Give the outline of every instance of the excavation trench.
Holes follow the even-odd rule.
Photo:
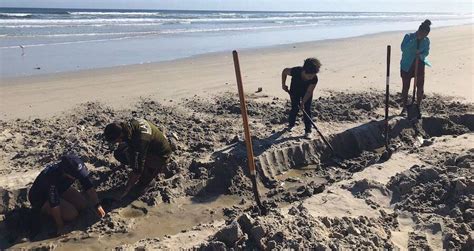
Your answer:
[[[291,169],[300,168],[311,165],[316,168],[320,167],[326,162],[331,161],[331,153],[319,137],[310,141],[307,141],[287,147],[265,152],[256,157],[256,163],[260,178],[264,184],[271,187],[276,181],[278,177]],[[390,120],[389,124],[390,128],[391,147],[395,148],[416,146],[423,144],[423,140],[428,140],[433,137],[439,137],[445,135],[459,135],[474,131],[474,114],[465,114],[463,115],[455,115],[448,117],[429,117],[423,118],[419,123],[414,124],[405,119],[400,117],[396,117]],[[384,129],[384,121],[374,121],[349,129],[339,134],[331,135],[330,142],[337,154],[345,159],[350,159],[355,158],[366,152],[382,152],[385,146]],[[373,161],[369,161],[366,163],[373,163]]]
[[[265,186],[272,187],[277,179],[287,178],[286,172],[292,169],[319,169],[331,160],[331,153],[319,137],[315,139],[294,144],[288,147],[267,150],[255,157],[259,177]],[[417,126],[400,117],[396,117],[390,120],[390,135],[392,147],[396,148],[405,147],[410,147],[414,144],[422,144],[418,140],[447,135],[459,135],[474,131],[474,113],[447,117],[427,117],[422,119]],[[384,121],[374,121],[349,129],[339,134],[331,135],[329,141],[339,156],[349,160],[355,158],[368,151],[381,152],[384,148]],[[218,158],[214,161],[204,163],[192,162],[188,168],[192,171],[201,167],[213,171],[214,177],[206,180],[195,187],[196,190],[203,190],[205,186],[210,190],[224,192],[229,186],[230,179],[236,174],[230,170],[235,170],[236,165],[242,166],[246,172],[246,165],[242,160],[245,153],[245,145],[240,144],[234,148],[233,155],[228,155],[224,158]],[[27,188],[12,189],[0,188],[0,213],[4,214],[13,209],[27,206]]]
[[[154,196],[162,197],[158,207],[145,203],[138,206],[132,205],[121,209],[115,210],[110,219],[88,223],[77,229],[86,229],[90,232],[100,231],[101,227],[112,233],[125,233],[130,230],[136,234],[131,237],[120,237],[133,241],[137,239],[138,230],[134,230],[126,223],[127,219],[134,219],[135,222],[162,223],[169,219],[169,227],[160,232],[160,236],[177,233],[200,223],[219,219],[225,216],[221,212],[225,207],[240,204],[244,207],[249,205],[251,196],[249,182],[245,175],[246,170],[245,159],[245,145],[240,143],[233,148],[232,153],[205,163],[193,162],[188,165],[189,171],[195,175],[205,171],[209,172],[209,178],[203,178],[198,182],[188,182],[194,184],[181,188],[173,188],[173,181],[166,185],[165,189],[157,189]],[[306,193],[305,197],[317,192],[319,188],[317,185],[309,186],[311,192],[307,192],[307,184],[313,181],[319,184],[326,182],[322,177],[307,174],[327,167],[327,163],[331,161],[331,154],[320,138],[313,140],[292,144],[288,147],[265,150],[256,156],[256,161],[259,177],[263,184],[265,196],[270,197],[276,193],[283,193],[287,190],[301,190],[300,193]],[[393,149],[410,148],[417,144],[421,145],[420,139],[429,140],[433,137],[438,137],[444,135],[459,135],[474,131],[474,114],[466,114],[447,117],[426,117],[415,125],[400,117],[390,119],[390,135]],[[384,121],[373,121],[328,137],[337,154],[343,157],[346,164],[369,165],[375,162],[366,160],[362,161],[358,158],[366,152],[379,152],[384,146]],[[17,210],[28,206],[26,187],[17,190],[5,189],[0,189],[0,213],[5,214],[7,218],[12,215],[10,222],[19,219],[27,220],[26,212]],[[28,226],[29,222],[19,222],[12,240],[19,241],[17,237],[26,235],[25,230],[18,226]],[[167,191],[172,188],[180,191],[175,198],[167,201],[163,200]],[[230,194],[234,197],[216,197],[207,193],[210,191]],[[193,211],[194,206],[198,213],[192,214],[184,213],[189,210]],[[0,230],[5,233],[10,231],[3,225]],[[276,183],[280,184],[280,190],[274,189]],[[94,235],[84,234],[83,238],[88,238]],[[188,202],[182,202],[183,198],[189,198]],[[239,200],[241,194],[246,201]],[[167,213],[161,213],[164,206]],[[291,202],[291,199],[279,201]],[[243,168],[243,173],[236,171]],[[199,201],[207,198],[211,200]],[[306,187],[301,191],[302,185]],[[245,193],[246,188],[250,193]],[[176,214],[172,212],[183,212]],[[12,244],[2,246],[7,247]]]

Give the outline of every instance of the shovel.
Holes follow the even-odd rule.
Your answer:
[[[390,128],[389,127],[389,117],[388,119],[389,111],[389,89],[390,69],[391,47],[389,44],[387,47],[387,60],[386,81],[386,85],[385,106],[385,119],[384,123],[385,127],[384,131],[385,143],[385,150],[382,154],[379,160],[379,162],[383,162],[387,160],[391,157],[392,153],[392,151],[389,146],[390,142],[389,132]]]
[[[415,103],[416,90],[417,86],[418,76],[418,71],[419,57],[417,53],[415,61],[414,84],[412,100],[411,104],[407,106],[407,112],[408,120],[410,121],[414,121],[420,118],[421,118],[421,116],[419,104]],[[419,48],[419,42],[417,39],[417,52]]]
[[[334,157],[332,160],[336,165],[342,168],[346,168],[341,164],[341,160],[343,160],[343,158],[337,154],[332,146],[326,138],[321,132],[313,121],[303,108],[302,112],[303,111],[304,116],[306,116],[309,120],[314,128],[327,146],[330,150],[333,157]]]
[[[264,215],[268,212],[261,202],[257,184],[255,163],[252,142],[250,133],[250,129],[248,123],[247,107],[246,105],[241,74],[240,65],[237,51],[233,50],[233,56],[234,64],[240,103],[241,113],[243,120],[243,124],[245,136],[245,140],[247,151],[248,165],[250,173],[255,200],[259,211],[259,215]]]
[[[343,158],[337,154],[332,146],[329,142],[321,132],[311,118],[306,112],[303,108],[302,110],[305,117],[306,116],[309,120],[310,122],[324,142],[328,147],[331,151],[331,154],[338,159],[333,159],[334,163],[340,167],[344,168],[340,163]],[[289,91],[285,91],[290,95],[291,97],[291,93]]]
[[[317,127],[316,125],[310,117],[306,112],[305,110],[302,110],[307,119],[308,118],[312,125],[315,129],[324,142],[328,147],[331,150],[332,154],[336,156],[337,155],[334,150],[330,143],[329,143],[325,137]]]

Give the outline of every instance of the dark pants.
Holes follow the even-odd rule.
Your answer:
[[[164,173],[166,167],[169,162],[170,158],[170,156],[165,156],[147,155],[143,172],[142,173],[139,182],[140,185],[146,186],[160,173]]]
[[[170,155],[160,156],[152,154],[147,154],[145,162],[144,169],[140,177],[139,184],[146,186],[148,184],[160,173],[163,173],[170,159]],[[129,165],[128,149],[128,145],[125,143],[121,143],[118,147],[114,152],[114,157],[120,162],[125,165]]]
[[[289,97],[291,97],[291,103],[292,107],[290,112],[289,115],[289,127],[293,127],[295,124],[297,115],[300,109],[299,106],[305,94],[301,95],[297,95],[293,94]],[[309,118],[307,118],[303,113],[303,119],[305,126],[305,132],[311,132],[312,128],[311,122]],[[311,116],[311,112],[312,96],[304,105],[304,109],[309,116],[310,118]]]
[[[401,70],[401,76],[403,85],[402,90],[402,101],[404,108],[407,104],[408,96],[409,88],[410,90],[411,79],[414,78],[415,72],[415,63],[413,63],[408,72]],[[421,104],[422,98],[423,100],[424,90],[425,67],[424,61],[423,63],[420,59],[418,66],[417,83],[415,83],[417,88],[416,93],[416,100],[418,104]]]

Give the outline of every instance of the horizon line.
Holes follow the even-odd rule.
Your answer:
[[[277,13],[286,12],[312,13],[319,12],[325,12],[360,13],[432,13],[436,14],[441,13],[474,13],[474,12],[457,12],[459,11],[451,12],[431,12],[409,11],[336,11],[326,10],[304,11],[290,10],[286,11],[282,10],[272,10],[268,11],[262,10],[226,10],[194,9],[152,9],[130,8],[79,8],[69,8],[63,7],[65,8],[43,7],[6,7],[0,6],[0,9],[47,9],[70,10],[123,10],[146,11],[192,11],[215,12],[273,12]]]

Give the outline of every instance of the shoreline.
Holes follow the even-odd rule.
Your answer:
[[[287,45],[336,39],[343,39],[394,31],[403,31],[419,25],[416,21],[409,20],[398,24],[358,24],[342,26],[316,26],[310,29],[311,26],[297,26],[293,29],[285,29],[276,33],[270,29],[263,29],[249,30],[245,36],[230,33],[226,34],[204,33],[198,35],[193,32],[188,34],[175,35],[166,33],[159,35],[132,35],[128,37],[98,37],[90,40],[86,39],[53,41],[36,44],[35,39],[5,41],[9,46],[0,48],[3,55],[4,62],[11,62],[4,65],[1,79],[10,79],[47,74],[54,74],[130,65],[173,61],[177,59],[190,58],[204,54],[231,51],[236,48],[247,49],[278,48],[279,45]],[[461,20],[439,21],[434,29],[439,28],[473,24],[472,19],[459,19]],[[27,56],[19,58],[18,44],[24,44]],[[94,60],[89,59],[96,56]]]
[[[235,78],[230,51],[209,53],[169,61],[120,66],[69,72],[2,79],[3,84],[0,88],[1,102],[0,119],[36,117],[47,117],[68,110],[78,104],[90,101],[99,101],[115,107],[123,107],[133,103],[138,97],[149,97],[155,99],[176,99],[197,95],[203,95],[227,91],[234,91]],[[385,89],[385,46],[392,43],[391,84],[395,84],[395,90],[401,89],[398,66],[399,58],[398,45],[406,31],[388,31],[355,37],[323,40],[240,50],[240,57],[247,93],[262,86],[266,95],[284,97],[280,90],[280,73],[282,68],[298,65],[307,57],[316,56],[323,62],[318,89],[324,92],[329,90],[338,91],[367,91],[371,89]],[[472,102],[472,85],[469,93],[469,77],[472,81],[472,48],[462,42],[472,40],[472,24],[435,28],[430,35],[433,47],[429,57],[435,67],[427,69],[426,82],[435,80],[437,84],[436,88],[425,87],[427,93],[437,93],[449,96],[462,97],[463,101]],[[461,88],[448,88],[432,69],[441,65],[445,76]],[[442,48],[456,46],[455,54],[458,53],[462,58],[443,52],[438,54],[438,48]],[[443,65],[439,63],[450,59],[457,60],[457,64]],[[468,54],[458,51],[459,44],[467,46]],[[462,41],[453,41],[452,34]],[[342,79],[350,83],[336,83]],[[377,65],[377,70],[373,71],[373,65]],[[64,86],[65,81],[69,82],[69,86]],[[316,97],[322,94],[316,91]],[[363,57],[365,61],[357,61]]]
[[[167,60],[151,62],[147,62],[132,64],[127,64],[115,66],[103,67],[77,70],[51,73],[43,73],[25,76],[1,77],[0,80],[6,82],[19,82],[37,77],[42,78],[42,77],[46,78],[61,75],[78,74],[90,72],[96,72],[133,67],[137,67],[151,65],[158,66],[162,64],[176,63],[180,61],[191,60],[198,60],[202,58],[218,56],[224,56],[233,52],[231,51],[218,51],[214,52],[207,52],[184,57]],[[258,52],[264,50],[275,50],[289,48],[296,46],[303,46],[318,43],[327,43],[341,40],[361,38],[367,38],[396,33],[404,33],[411,32],[411,30],[392,30],[390,31],[378,32],[346,37],[332,38],[310,41],[292,43],[271,45],[272,46],[259,46],[251,48],[245,48],[238,51],[247,53]],[[474,22],[470,24],[449,25],[433,28],[432,31],[448,28],[474,26]],[[8,83],[5,85],[2,83],[1,87],[11,85]]]

